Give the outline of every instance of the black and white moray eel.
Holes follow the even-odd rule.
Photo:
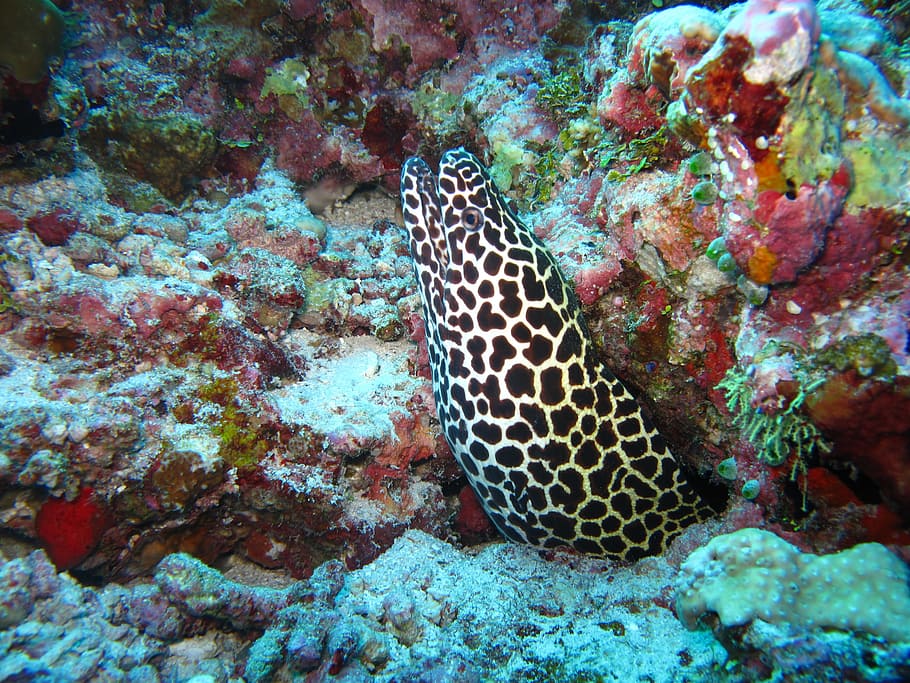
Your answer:
[[[408,158],[401,171],[401,199],[423,310],[435,402],[444,436],[491,520],[502,534],[512,541],[546,547],[569,545],[585,553],[630,560],[662,552],[686,526],[711,514],[685,478],[666,444],[625,387],[599,359],[575,295],[546,246],[517,218],[477,158],[460,147],[443,154],[437,179],[422,158]]]

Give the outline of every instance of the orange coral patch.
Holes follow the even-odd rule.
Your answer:
[[[779,166],[776,154],[770,153],[764,156],[761,160],[756,161],[754,167],[758,182],[758,192],[770,190],[784,194],[789,188]]]
[[[766,284],[770,283],[778,259],[774,253],[764,245],[760,245],[748,260],[748,269],[749,277],[757,284]]]

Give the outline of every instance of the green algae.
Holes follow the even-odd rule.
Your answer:
[[[719,270],[724,273],[734,273],[738,268],[735,259],[727,251],[718,257],[717,262],[718,271]]]
[[[759,495],[761,488],[760,482],[755,479],[750,479],[743,484],[741,491],[741,495],[748,500],[754,500]]]
[[[180,201],[196,181],[205,174],[214,159],[218,144],[215,134],[199,119],[188,114],[180,113],[158,117],[146,117],[130,109],[100,110],[93,114],[85,128],[80,133],[80,144],[106,172],[125,175],[149,183],[171,201]]]
[[[268,426],[258,417],[242,407],[239,395],[240,385],[234,377],[228,376],[213,380],[199,389],[197,395],[203,401],[220,406],[220,415],[211,427],[212,433],[219,441],[218,457],[234,467],[241,468],[250,468],[256,466],[267,454],[272,447],[274,439],[274,430]]]
[[[463,109],[462,96],[439,88],[429,81],[419,86],[414,93],[414,112],[417,119],[426,123],[427,127],[435,132],[436,136],[441,139],[449,139],[457,135],[460,129],[460,114]]]
[[[709,153],[702,151],[693,155],[687,162],[687,170],[693,175],[699,177],[711,176],[713,169],[713,158]]]
[[[559,120],[563,122],[586,114],[589,110],[591,97],[581,73],[581,67],[575,66],[563,70],[559,68],[556,73],[542,83],[535,97],[536,103],[547,110]]]
[[[691,195],[694,202],[700,205],[711,205],[717,200],[719,192],[717,187],[712,181],[706,180],[698,183],[692,188]]]
[[[665,125],[645,137],[631,140],[625,143],[615,144],[604,142],[600,147],[600,164],[602,168],[607,168],[618,161],[627,165],[627,170],[610,169],[607,174],[607,180],[614,182],[626,180],[633,175],[653,167],[657,164],[662,157],[665,148],[669,142],[669,128]]]
[[[844,157],[850,162],[853,178],[853,184],[846,198],[848,205],[855,207],[893,207],[907,200],[907,169],[910,164],[910,143],[898,136],[871,135],[845,141],[843,148]]]
[[[806,457],[815,450],[829,452],[831,447],[803,410],[806,399],[826,382],[826,378],[813,369],[810,360],[801,357],[794,365],[793,374],[799,388],[786,407],[777,411],[768,411],[752,407],[753,389],[749,374],[737,365],[729,370],[715,388],[724,391],[727,407],[733,415],[733,424],[740,429],[744,437],[756,446],[758,459],[773,466],[781,465],[795,453],[798,463],[804,462]]]
[[[512,186],[516,170],[524,166],[525,158],[528,152],[519,142],[511,141],[493,141],[493,157],[492,162],[488,170],[491,178],[498,188],[504,192],[509,190]]]
[[[306,64],[301,61],[291,58],[283,61],[276,67],[270,67],[266,70],[266,74],[259,98],[264,99],[270,95],[275,95],[278,100],[279,107],[291,120],[300,121],[305,113],[310,107],[310,99],[308,93],[308,82],[310,78],[310,72]]]
[[[718,475],[727,480],[736,481],[738,470],[735,458],[731,457],[720,462],[716,467]]]
[[[782,126],[786,133],[781,136],[781,171],[785,178],[792,180],[796,187],[806,184],[814,186],[831,178],[841,165],[841,126],[844,114],[843,93],[836,75],[832,70],[818,69],[812,77],[807,95],[804,99],[794,100],[788,107]]]
[[[727,253],[724,237],[717,237],[709,244],[705,253],[707,257],[713,261],[717,262],[721,256]]]
[[[826,347],[816,355],[816,362],[820,365],[832,368],[838,372],[853,370],[863,378],[873,378],[892,379],[897,373],[897,366],[886,340],[872,332],[864,335],[851,335]]]

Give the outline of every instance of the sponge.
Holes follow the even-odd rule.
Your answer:
[[[38,83],[46,76],[49,60],[61,50],[65,22],[63,13],[49,0],[0,0],[0,65],[7,67],[18,81],[25,83]]]
[[[682,565],[676,595],[676,614],[688,629],[695,629],[702,614],[714,612],[725,627],[744,625],[756,619],[804,628],[833,628],[846,631],[861,631],[879,636],[893,643],[910,641],[910,569],[895,555],[878,543],[862,544],[841,552],[819,556],[801,553],[797,548],[770,532],[758,529],[743,529],[733,533],[719,536],[692,553]]]

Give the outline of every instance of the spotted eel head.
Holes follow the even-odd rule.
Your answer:
[[[402,207],[423,306],[435,400],[444,436],[495,526],[511,540],[545,546],[571,545],[585,552],[631,559],[660,551],[685,525],[702,517],[704,512],[663,441],[624,386],[599,360],[574,293],[548,249],[513,213],[478,159],[461,148],[443,154],[437,179],[422,159],[410,158],[403,167],[401,183]]]

